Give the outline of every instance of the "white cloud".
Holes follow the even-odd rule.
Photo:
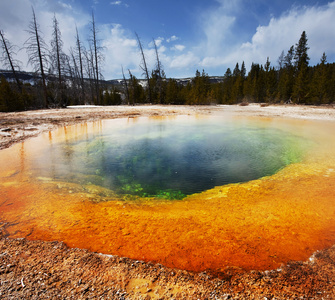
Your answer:
[[[242,36],[233,31],[245,21],[239,18],[241,10],[247,2],[246,0],[216,0],[217,6],[199,16],[197,40],[183,41],[176,35],[162,36],[155,39],[159,55],[168,76],[185,75],[194,74],[196,69],[205,69],[210,75],[215,69],[223,74],[227,67],[233,68],[237,62],[241,63],[244,59],[247,69],[252,62],[264,64],[268,55],[274,66],[282,50],[286,51],[299,40],[301,33],[305,30],[307,34],[311,63],[317,63],[325,50],[329,60],[335,57],[335,1],[323,6],[301,7],[296,6],[277,17],[273,17],[268,23],[249,31],[249,36]],[[52,19],[55,11],[60,26],[65,52],[75,43],[75,24],[78,28],[81,40],[85,45],[89,34],[91,17],[90,12],[85,13],[76,7],[74,1],[32,0],[0,1],[0,26],[9,41],[21,47],[28,37],[26,30],[32,19],[31,6],[34,5],[36,16],[46,43],[50,44],[52,28]],[[120,77],[122,64],[126,72],[128,68],[138,77],[142,76],[139,66],[141,59],[134,34],[120,24],[98,24],[99,37],[104,48],[105,60],[103,72],[106,79]],[[148,39],[144,45],[144,49],[149,68],[154,67],[156,58],[152,40]],[[27,56],[24,50],[19,52],[17,58],[23,62],[23,68],[26,69]],[[109,0],[110,5],[126,5],[123,0]]]
[[[189,51],[185,54],[183,54],[173,57],[170,62],[169,65],[170,68],[178,68],[176,69],[185,68],[191,68],[191,69],[198,65],[200,61],[199,57],[197,57],[194,53]]]
[[[203,58],[200,64],[203,68],[210,68],[220,66],[225,64],[223,57],[219,56],[208,56],[204,58]]]
[[[205,46],[205,50],[207,55],[215,55],[219,49],[222,51],[224,47],[224,42],[227,41],[230,35],[230,29],[232,25],[233,25],[235,21],[235,17],[227,16],[223,16],[219,13],[213,15],[206,23],[204,27],[204,32],[206,36]]]
[[[72,10],[72,6],[69,4],[64,3],[60,2],[58,2],[60,6],[62,6],[64,8]]]
[[[137,69],[140,61],[139,53],[136,39],[128,37],[128,35],[124,28],[119,24],[113,24],[111,28],[109,25],[104,26],[102,33],[104,37],[102,44],[104,48],[105,62],[104,73],[106,78],[113,78],[121,76],[121,64],[126,69],[124,70],[130,69],[132,70]],[[134,74],[137,76],[139,74]]]
[[[166,40],[168,43],[175,41],[179,39],[177,36],[174,35],[172,36]]]
[[[215,0],[219,3],[219,7],[215,7],[210,10],[203,13],[200,20],[201,24],[200,27],[202,28],[205,38],[201,43],[200,47],[202,52],[206,56],[212,57],[218,55],[227,49],[236,38],[233,32],[233,28],[237,21],[237,12],[246,8],[242,4],[242,0]],[[241,19],[241,24],[243,21]]]
[[[236,35],[233,31],[241,20],[237,19],[237,13],[239,5],[243,4],[242,1],[222,0],[217,0],[221,5],[218,9],[208,12],[203,16],[202,25],[206,40],[202,42],[196,53],[205,53],[202,56],[201,65],[206,68],[224,66],[232,67],[238,62],[245,61],[247,68],[252,62],[264,64],[269,56],[272,65],[276,65],[279,56],[283,50],[286,51],[293,45],[297,43],[303,31],[307,34],[311,64],[317,64],[324,50],[328,56],[335,56],[335,32],[333,28],[335,27],[335,1],[323,6],[316,6],[310,7],[306,6],[300,7],[295,6],[277,18],[272,18],[267,25],[258,26],[249,41],[243,40],[236,40]]]
[[[129,5],[125,3],[122,3],[124,2],[117,0],[119,1],[116,1],[110,2],[110,6],[111,5],[121,6],[122,5],[126,7],[129,7]]]
[[[163,46],[161,46],[158,48],[158,52],[161,56],[165,51],[166,53],[167,48],[166,47],[162,45]]]
[[[179,44],[174,46],[171,48],[171,50],[176,51],[182,51],[186,48],[184,47],[186,46],[182,45]]]
[[[161,46],[164,40],[164,39],[163,37],[159,37],[155,39],[156,46],[159,47]],[[149,44],[149,47],[154,47],[154,43],[152,40]]]
[[[289,49],[291,45],[295,45],[298,41],[303,31],[306,31],[308,42],[310,49],[308,52],[311,59],[311,63],[317,63],[323,52],[334,54],[335,48],[335,33],[333,29],[335,25],[335,2],[322,7],[305,7],[298,9],[296,8],[284,14],[279,19],[272,18],[268,25],[258,27],[250,42],[243,43],[236,52],[229,55],[231,61],[243,58],[250,63],[253,61],[264,63],[268,55],[275,65],[281,52]]]

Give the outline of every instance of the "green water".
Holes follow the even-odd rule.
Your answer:
[[[290,133],[274,128],[258,125],[251,122],[243,122],[213,118],[198,119],[194,117],[187,118],[144,120],[120,126],[113,127],[113,122],[88,137],[77,138],[52,145],[51,149],[35,161],[35,165],[39,167],[40,176],[50,177],[56,180],[68,181],[83,184],[93,184],[102,186],[112,190],[121,195],[151,196],[170,199],[181,199],[186,195],[203,191],[221,185],[247,181],[273,174],[289,164],[301,161],[305,151],[309,146],[307,141]]]

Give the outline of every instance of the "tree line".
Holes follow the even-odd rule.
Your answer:
[[[194,77],[184,85],[176,79],[166,77],[159,58],[156,45],[156,66],[149,77],[145,63],[142,64],[147,83],[144,88],[135,77],[131,76],[128,85],[124,79],[125,85],[130,91],[128,95],[129,103],[181,104],[188,105],[231,104],[236,104],[246,102],[269,103],[287,103],[320,105],[333,103],[335,96],[335,63],[327,63],[327,55],[323,53],[318,64],[314,66],[309,66],[308,45],[307,33],[303,31],[298,42],[287,50],[282,52],[278,59],[278,66],[272,66],[268,57],[264,65],[253,62],[248,73],[244,61],[240,66],[238,62],[232,71],[229,67],[220,81],[215,83],[203,69],[201,73],[197,70]],[[144,63],[145,59],[141,48]]]
[[[153,40],[156,64],[153,70],[149,70],[140,36],[135,33],[141,58],[140,68],[142,69],[145,81],[137,79],[129,70],[125,73],[122,66],[122,85],[117,87],[108,85],[104,82],[101,72],[101,66],[104,59],[103,50],[97,37],[98,33],[93,12],[92,15],[90,36],[87,47],[84,46],[76,28],[76,40],[75,47],[70,49],[69,54],[64,54],[63,43],[58,21],[55,14],[52,23],[52,39],[49,48],[44,40],[33,7],[32,18],[27,31],[29,36],[23,47],[28,55],[29,62],[37,76],[34,84],[22,84],[18,75],[20,63],[15,57],[17,48],[6,39],[4,31],[0,30],[0,49],[1,61],[6,68],[12,72],[14,82],[8,82],[3,76],[0,80],[0,111],[12,111],[41,108],[64,107],[68,105],[88,104],[109,105],[127,104],[131,105],[147,103],[156,104],[197,105],[220,104],[236,104],[246,102],[271,103],[324,104],[332,104],[335,94],[335,63],[327,63],[327,57],[324,52],[319,63],[313,67],[309,65],[307,36],[305,30],[301,35],[299,41],[279,56],[276,67],[271,65],[268,57],[264,65],[253,62],[248,73],[244,62],[236,64],[232,71],[229,67],[219,81],[214,82],[203,69],[201,73],[197,70],[194,77],[185,84],[173,78],[167,78],[162,65],[155,40]]]

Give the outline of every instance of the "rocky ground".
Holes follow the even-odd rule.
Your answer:
[[[292,262],[278,270],[262,272],[256,271],[232,274],[228,272],[223,279],[214,278],[205,272],[196,274],[180,270],[171,269],[158,265],[113,256],[109,257],[79,249],[71,249],[61,242],[47,242],[7,239],[3,237],[0,241],[0,298],[5,299],[335,299],[335,247],[315,254],[306,262]]]
[[[80,249],[70,249],[63,243],[57,242],[30,241],[23,239],[6,239],[5,224],[0,224],[0,299],[7,299],[209,299],[335,299],[335,247],[315,253],[307,262],[291,262],[277,270],[261,272],[257,271],[245,272],[235,268],[228,268],[221,278],[215,278],[208,272],[197,274],[181,270],[170,269],[160,265],[113,256],[105,256]],[[13,144],[61,126],[101,119],[127,117],[190,114],[204,114],[217,113],[250,116],[301,118],[335,121],[335,109],[328,107],[274,106],[247,105],[249,106],[203,106],[199,107],[175,106],[142,106],[128,107],[124,106],[46,110],[12,113],[0,113],[0,149],[6,148]]]

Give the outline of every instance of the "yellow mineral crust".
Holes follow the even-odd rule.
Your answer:
[[[195,271],[210,270],[215,273],[219,274],[229,267],[264,270],[276,268],[291,260],[306,260],[313,252],[332,246],[335,242],[335,163],[332,136],[327,140],[323,131],[323,136],[315,138],[317,145],[301,163],[289,165],[274,175],[249,182],[216,187],[198,194],[188,196],[182,200],[174,201],[151,199],[134,199],[130,200],[119,198],[110,191],[93,185],[87,186],[66,183],[45,178],[32,179],[21,164],[12,168],[4,167],[0,173],[2,180],[0,184],[1,191],[0,210],[1,220],[11,225],[6,227],[6,234],[12,237],[26,237],[33,240],[56,240],[63,241],[69,246],[89,249],[93,251],[159,263],[166,266]],[[16,151],[20,153],[22,146],[16,145],[11,152],[1,152],[9,158]]]

